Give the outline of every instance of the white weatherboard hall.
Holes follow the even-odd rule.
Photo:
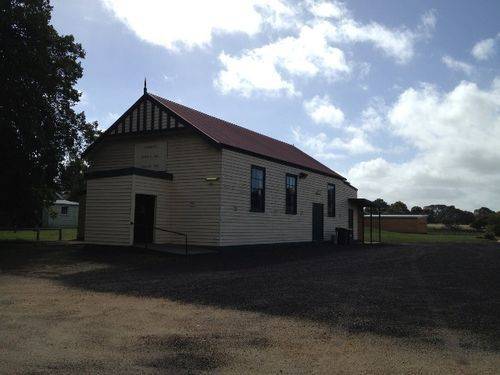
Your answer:
[[[118,245],[128,245],[148,243],[163,244],[182,244],[186,233],[190,246],[229,247],[247,245],[307,242],[329,240],[337,228],[351,228],[354,240],[361,238],[360,207],[357,202],[357,190],[346,179],[293,146],[208,115],[149,93],[145,87],[144,94],[83,154],[89,163],[85,209],[84,238],[87,243]]]

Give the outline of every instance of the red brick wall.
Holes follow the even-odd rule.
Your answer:
[[[410,216],[405,218],[403,217],[387,217],[381,216],[381,226],[382,230],[405,233],[427,233],[427,217],[412,217]],[[378,231],[378,215],[373,215],[373,226],[374,232]],[[365,221],[365,227],[369,229],[370,223],[370,218],[365,216],[364,223]]]

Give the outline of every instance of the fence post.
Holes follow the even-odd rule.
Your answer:
[[[63,240],[62,239],[62,228],[59,228],[59,241]]]
[[[187,233],[185,236],[185,253],[186,257],[188,255],[188,251],[187,238]]]
[[[40,229],[38,228],[36,228],[36,240],[39,241],[40,239]]]

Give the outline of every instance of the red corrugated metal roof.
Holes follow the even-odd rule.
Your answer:
[[[192,126],[203,134],[217,143],[222,145],[292,164],[345,180],[345,178],[340,175],[294,146],[289,144],[258,133],[234,124],[201,112],[153,94],[147,94],[183,119]]]

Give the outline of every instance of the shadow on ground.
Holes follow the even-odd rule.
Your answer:
[[[325,247],[256,250],[233,253],[205,255],[187,258],[124,248],[69,246],[16,245],[0,245],[0,268],[2,272],[55,280],[67,286],[84,290],[145,297],[164,298],[175,301],[299,318],[320,322],[335,328],[340,327],[356,333],[367,333],[418,340],[440,345],[442,338],[432,333],[444,328],[462,332],[459,346],[500,352],[500,249],[498,245],[459,244],[352,247],[335,250]],[[181,352],[180,356],[168,361],[183,361]]]

